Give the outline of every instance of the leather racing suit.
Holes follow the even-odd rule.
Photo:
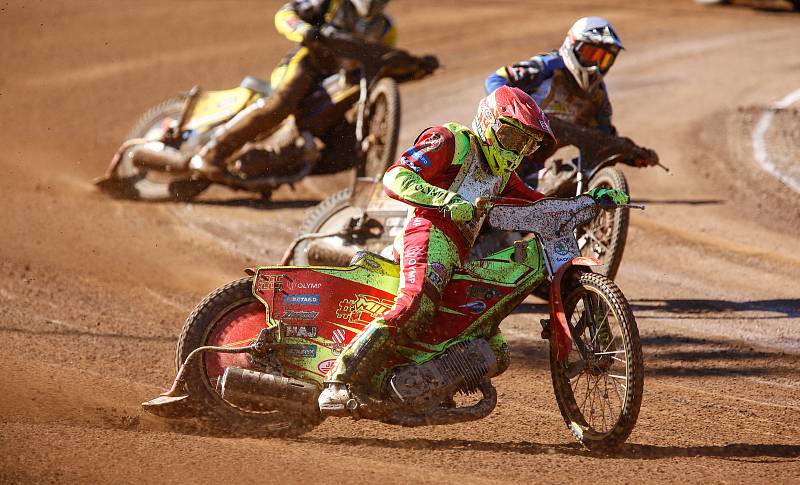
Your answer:
[[[582,126],[596,128],[610,135],[616,135],[617,131],[611,121],[612,109],[604,81],[600,81],[594,89],[584,90],[579,86],[565,66],[564,61],[557,50],[547,53],[534,56],[527,60],[499,68],[496,72],[487,77],[485,84],[486,93],[490,93],[499,87],[505,85],[522,89],[532,97],[547,115],[548,119],[557,118]],[[557,139],[562,142],[561,136],[556,132]]]
[[[446,216],[443,209],[457,195],[474,204],[478,197],[504,196],[536,201],[544,196],[530,188],[513,171],[497,176],[491,172],[485,160],[480,141],[467,127],[452,122],[425,130],[412,147],[403,153],[398,161],[388,169],[383,179],[385,193],[391,197],[411,205],[404,231],[395,242],[395,252],[401,267],[401,282],[393,307],[386,313],[372,322],[342,353],[326,377],[327,382],[345,382],[357,385],[367,384],[398,345],[403,345],[418,339],[432,323],[444,290],[455,270],[463,265],[483,223],[483,215],[468,222],[455,222]],[[490,344],[497,355],[501,373],[507,368],[509,360],[507,343],[499,332],[490,339]]]
[[[295,112],[299,104],[309,93],[314,85],[334,73],[341,67],[348,67],[346,62],[328,53],[301,45],[316,34],[323,25],[330,25],[340,30],[354,35],[366,43],[378,43],[388,46],[394,46],[396,39],[396,31],[390,18],[384,14],[379,14],[369,19],[360,18],[350,1],[332,0],[293,0],[281,7],[275,15],[276,29],[289,40],[298,44],[271,74],[272,94],[266,98],[262,98],[233,118],[215,133],[214,138],[204,146],[198,156],[213,167],[219,167],[237,150],[260,135],[271,132],[289,115]]]
[[[569,170],[544,184],[539,177],[547,159],[560,147],[572,145],[579,149],[583,158],[588,161],[601,160],[614,153],[630,153],[635,155],[632,160],[623,162],[636,166],[647,166],[658,161],[657,153],[641,148],[628,138],[618,136],[617,130],[612,123],[612,109],[605,84],[602,80],[586,91],[581,88],[567,68],[560,53],[556,50],[500,68],[485,79],[485,91],[490,93],[502,86],[517,87],[529,94],[547,115],[554,133],[560,144],[539,150],[517,169],[525,181],[547,192],[560,182],[560,177],[571,177]],[[546,163],[557,173],[562,169],[552,160]]]

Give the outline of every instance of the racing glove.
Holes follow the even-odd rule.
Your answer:
[[[659,163],[659,159],[658,155],[654,150],[647,148],[637,146],[634,152],[634,164],[638,167],[645,167],[657,165]]]
[[[597,187],[586,192],[585,195],[588,195],[594,199],[602,209],[613,209],[620,205],[624,205],[629,203],[629,196],[622,190]]]
[[[475,219],[476,213],[476,208],[473,204],[456,193],[444,207],[443,205],[443,211],[453,222],[466,222]]]
[[[302,34],[303,38],[301,43],[305,46],[309,46],[313,44],[319,40],[321,36],[321,32],[320,28],[314,26],[310,26],[306,28]]]

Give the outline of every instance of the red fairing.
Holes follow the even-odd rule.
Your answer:
[[[389,310],[394,302],[395,295],[366,284],[305,268],[262,268],[257,272],[254,290],[255,294],[268,304],[271,318],[282,322],[283,337],[291,337],[293,341],[328,349],[336,355],[360,333],[373,319]],[[312,334],[298,333],[303,327],[313,327]],[[323,377],[324,373],[318,369],[306,369]],[[261,320],[265,322],[264,309],[261,305]],[[287,361],[284,365],[292,365]]]

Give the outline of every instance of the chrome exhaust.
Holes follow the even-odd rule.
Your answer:
[[[189,169],[189,158],[177,149],[168,146],[161,142],[156,141],[152,141],[132,148],[129,152],[133,165],[137,167],[153,170],[171,172],[187,172]]]
[[[269,411],[273,410],[296,414],[315,414],[319,412],[317,402],[320,392],[319,388],[314,384],[299,380],[232,366],[226,368],[224,373],[218,384],[222,398],[237,406],[258,411]]]

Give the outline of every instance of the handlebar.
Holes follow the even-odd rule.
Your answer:
[[[479,217],[489,212],[494,205],[506,203],[513,205],[530,205],[534,203],[524,199],[497,197],[477,197],[475,204]],[[609,199],[602,199],[601,201],[597,201],[598,205],[601,209],[608,210],[623,208],[645,210],[645,205],[632,203],[622,204],[616,204]]]

